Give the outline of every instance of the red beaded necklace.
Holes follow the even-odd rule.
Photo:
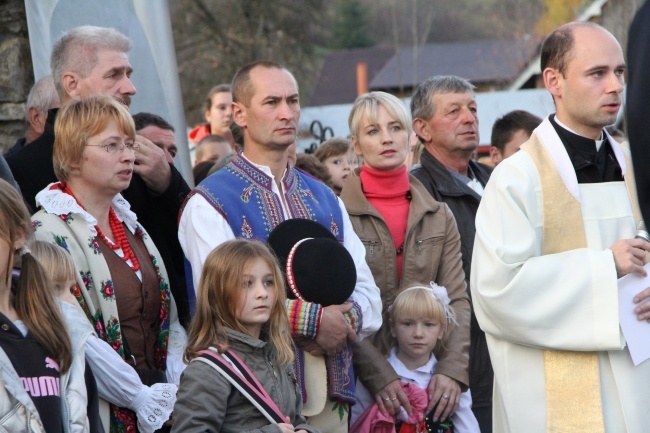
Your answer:
[[[122,223],[117,217],[112,207],[109,207],[109,225],[116,242],[113,242],[105,236],[99,226],[94,225],[98,235],[111,249],[115,250],[122,249],[123,255],[122,260],[128,264],[128,260],[130,260],[132,264],[130,266],[133,271],[136,272],[140,269],[139,261],[131,248],[125,233],[124,225]],[[65,193],[73,197],[81,207],[85,210],[83,206],[76,198],[70,189],[65,184],[61,184],[61,190]]]

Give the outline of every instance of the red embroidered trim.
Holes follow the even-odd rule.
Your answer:
[[[109,225],[116,242],[113,242],[105,236],[99,226],[95,224],[95,228],[99,236],[111,249],[115,250],[122,249],[123,255],[122,260],[128,264],[128,260],[131,260],[131,269],[136,273],[140,268],[139,261],[131,248],[125,233],[124,225],[122,223],[117,217],[112,207],[109,207]],[[62,183],[61,188],[63,192],[73,197],[81,207],[85,210],[84,206],[78,201],[70,189],[66,185]]]

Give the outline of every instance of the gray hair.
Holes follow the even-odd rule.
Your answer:
[[[434,76],[427,79],[418,85],[411,99],[410,106],[413,119],[419,118],[425,120],[429,120],[434,116],[436,109],[432,99],[435,94],[454,93],[471,93],[473,96],[475,87],[467,80],[457,76],[450,75],[446,76]]]
[[[126,53],[133,47],[130,39],[115,29],[92,26],[80,26],[68,31],[54,44],[51,55],[50,65],[55,85],[61,99],[65,98],[66,94],[62,82],[62,77],[65,72],[73,72],[78,74],[83,78],[87,77],[96,65],[98,60],[97,51],[102,50],[109,50]]]
[[[52,76],[45,76],[35,83],[35,84],[30,91],[27,98],[25,119],[28,126],[29,126],[29,109],[33,107],[42,114],[46,114],[49,109],[60,103],[59,97],[54,84]]]

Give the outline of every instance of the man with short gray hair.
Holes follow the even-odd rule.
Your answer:
[[[425,187],[435,199],[448,205],[457,221],[461,239],[461,253],[468,293],[472,253],[475,231],[474,220],[484,188],[492,169],[471,159],[479,143],[477,108],[473,85],[466,80],[456,76],[435,76],[427,79],[417,87],[410,103],[413,119],[413,129],[424,145],[424,149],[420,159],[421,164],[414,167],[412,173]],[[483,433],[491,432],[492,388],[493,375],[484,333],[480,329],[472,311],[469,378],[473,404],[472,409]]]
[[[51,56],[52,77],[62,105],[72,99],[80,99],[95,95],[111,96],[128,107],[136,90],[130,78],[132,70],[127,54],[132,46],[131,41],[116,29],[90,26],[82,26],[67,31],[54,45]],[[158,248],[168,271],[173,296],[186,293],[184,271],[177,263],[182,263],[182,253],[176,237],[168,235],[177,231],[176,219],[182,203],[190,189],[178,171],[167,161],[164,151],[143,135],[135,135],[139,146],[135,161],[133,177],[128,188],[121,193],[136,214]],[[58,109],[49,110],[44,132],[33,143],[6,159],[27,203],[36,211],[35,195],[57,179],[53,167],[54,125]],[[180,305],[179,316],[182,324],[187,325],[189,321],[189,312]]]
[[[81,26],[66,32],[53,46],[50,65],[55,85],[63,104],[73,98],[83,98],[87,96],[100,94],[114,97],[128,107],[131,102],[131,96],[135,95],[136,90],[129,77],[133,70],[128,60],[127,53],[132,49],[132,44],[129,38],[113,28],[107,28],[91,26]]]
[[[70,30],[54,43],[50,63],[54,85],[59,95],[61,105],[74,98],[84,98],[90,95],[106,95],[114,97],[124,104],[128,106],[136,90],[130,79],[132,69],[129,63],[127,53],[131,48],[130,39],[114,29],[91,26],[82,26]],[[24,198],[34,211],[36,210],[35,195],[56,179],[52,163],[52,157],[54,138],[54,124],[57,110],[50,110],[44,131],[30,146],[15,154],[8,157],[7,161],[21,189]],[[150,173],[159,176],[150,180],[151,185],[156,183],[160,186],[154,189],[156,193],[162,193],[169,184],[170,171],[160,150],[162,164],[154,158],[144,158],[146,171],[136,165],[135,172],[146,176]],[[141,145],[145,155],[151,156],[150,148]],[[137,159],[143,158],[140,152]]]
[[[46,76],[36,82],[30,91],[27,98],[25,114],[26,132],[25,137],[21,137],[4,155],[6,158],[20,150],[25,146],[31,143],[44,132],[49,110],[60,106],[60,100],[51,76]]]

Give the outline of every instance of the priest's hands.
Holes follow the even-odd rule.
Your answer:
[[[619,278],[633,272],[643,276],[648,275],[643,267],[645,263],[646,252],[650,252],[650,243],[643,240],[635,238],[636,239],[627,239],[619,240],[609,248],[612,251],[616,268],[617,274]]]
[[[610,249],[613,254],[618,278],[633,272],[644,276],[648,276],[643,266],[646,262],[646,254],[650,249],[650,244],[644,240],[636,238],[634,239],[626,239],[616,242]],[[639,321],[647,320],[650,324],[650,288],[647,288],[634,297],[633,302],[638,305],[633,309]]]
[[[647,288],[635,296],[633,300],[635,304],[640,304],[635,307],[634,312],[637,316],[637,319],[641,321],[645,320],[650,323],[650,288]]]

